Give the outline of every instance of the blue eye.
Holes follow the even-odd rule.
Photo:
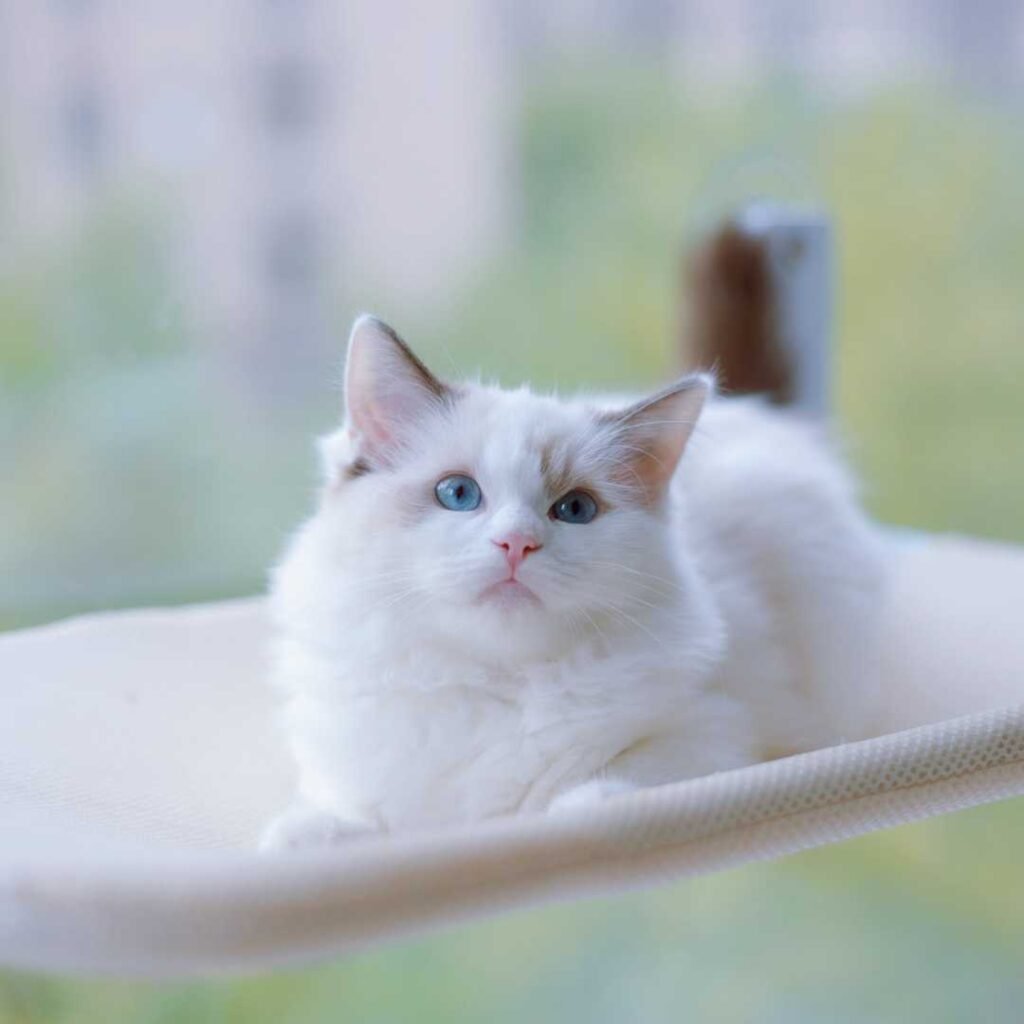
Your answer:
[[[435,494],[439,503],[446,509],[463,512],[475,510],[481,503],[481,491],[477,482],[467,475],[453,475],[444,478],[438,482],[435,488]]]
[[[553,504],[549,513],[550,517],[571,524],[587,524],[595,518],[598,512],[598,505],[594,498],[586,492],[581,490],[575,490],[569,492]]]

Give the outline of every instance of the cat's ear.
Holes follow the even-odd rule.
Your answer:
[[[386,460],[425,416],[451,400],[453,393],[449,387],[434,377],[391,327],[372,316],[362,315],[354,322],[349,341],[345,375],[346,431],[353,455],[369,465]]]
[[[701,373],[684,377],[673,385],[623,410],[602,414],[602,424],[610,429],[615,457],[613,472],[622,484],[643,486],[645,500],[652,500],[662,493],[670,480],[693,432],[704,404],[715,387],[712,375]]]

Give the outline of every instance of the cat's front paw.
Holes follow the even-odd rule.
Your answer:
[[[368,823],[347,821],[330,811],[306,805],[299,805],[289,809],[271,822],[261,835],[259,846],[260,852],[288,852],[313,849],[325,849],[372,835],[378,830]]]
[[[602,804],[607,798],[630,792],[636,788],[631,783],[615,778],[596,778],[571,788],[556,796],[549,806],[548,811],[554,813],[584,809]]]

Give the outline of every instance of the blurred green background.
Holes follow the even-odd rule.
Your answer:
[[[681,247],[736,203],[757,194],[819,202],[834,216],[840,248],[836,359],[838,408],[874,514],[890,522],[1024,542],[1024,288],[1024,120],[1013,103],[932,82],[890,85],[861,95],[821,97],[797,76],[777,74],[695,99],[656,63],[622,57],[534,68],[512,107],[509,146],[517,192],[514,234],[476,267],[444,304],[427,309],[379,288],[336,287],[331,293],[331,337],[294,348],[261,379],[243,361],[211,361],[207,340],[189,321],[161,241],[173,214],[126,191],[96,203],[73,236],[27,252],[0,275],[0,419],[5,455],[0,527],[0,625],[10,628],[93,608],[205,599],[256,591],[283,537],[309,505],[316,477],[310,439],[335,421],[345,325],[353,312],[369,306],[389,317],[440,372],[472,372],[563,387],[651,383],[671,372]],[[1024,889],[1020,884],[1024,807],[1018,801],[644,894],[519,913],[299,973],[182,986],[0,976],[0,1022],[165,1022],[553,1020],[874,1021],[1020,1021],[1024,1012]]]

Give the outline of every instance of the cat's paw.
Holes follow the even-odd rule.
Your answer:
[[[571,788],[556,796],[548,808],[549,812],[554,813],[584,809],[599,805],[610,797],[633,791],[636,787],[630,783],[616,778],[596,778]]]
[[[272,821],[261,835],[259,846],[260,852],[291,852],[301,850],[324,849],[369,836],[377,832],[376,828],[368,823],[347,821],[330,811],[306,805],[298,805],[288,810]]]

